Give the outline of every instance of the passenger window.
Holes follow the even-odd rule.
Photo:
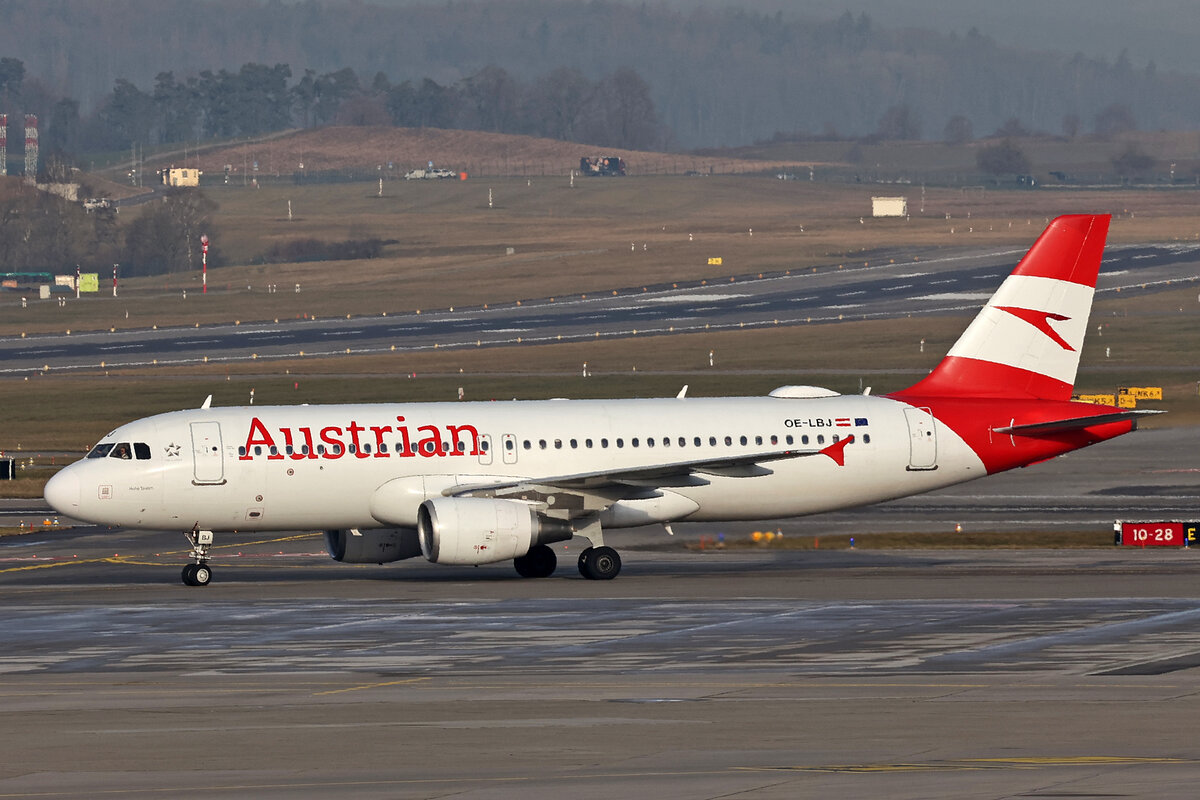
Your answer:
[[[717,445],[717,441],[716,437],[709,437],[709,445],[711,446],[715,446]]]
[[[621,438],[617,438],[616,441],[616,447],[619,448],[623,448],[624,444],[623,439]]]
[[[639,447],[639,438],[635,437],[631,440],[631,443],[634,448]]]
[[[318,445],[316,448],[318,455],[324,455],[325,453],[325,446],[323,445]]]
[[[593,448],[593,440],[589,438],[585,440],[585,447],[589,449]]]
[[[543,440],[539,440],[539,447],[543,450],[547,448],[547,444],[546,440],[542,439]]]
[[[646,441],[648,447],[652,447],[651,448],[655,446],[655,441],[653,437],[648,437]]]
[[[833,435],[832,440],[833,443],[836,443],[840,441],[840,436],[838,435]]]
[[[822,435],[818,435],[817,438],[817,444],[822,445],[824,444],[824,436]]]
[[[667,437],[663,437],[662,441],[662,445],[665,447],[669,447],[670,445],[670,439]]]
[[[726,446],[731,446],[733,441],[731,436],[726,436],[724,440]]]
[[[134,447],[135,457],[139,460],[151,460],[151,450],[148,444],[144,443],[134,443]]]
[[[700,437],[694,437],[693,444],[697,447],[701,447],[702,445],[702,441]]]
[[[684,437],[679,437],[678,440],[678,446],[681,447],[685,447],[686,445],[686,438]]]
[[[809,436],[806,434],[802,436],[801,441],[803,445],[807,445],[811,442]],[[790,442],[791,437],[789,435],[789,444]]]
[[[555,440],[554,441],[554,445],[555,449],[562,449],[563,444],[561,439],[557,439]]]
[[[238,448],[238,452],[239,456],[244,457],[246,454],[246,450],[245,446],[239,446]]]
[[[578,448],[578,441],[575,439],[571,439],[570,442],[570,446],[573,450]]]
[[[778,444],[778,436],[773,434],[770,438],[770,442],[773,446]]]
[[[755,444],[757,445],[761,445],[763,444],[763,440],[762,436],[756,436],[755,439]]]
[[[526,451],[531,449],[531,444],[530,440],[524,440],[523,443],[523,447]]]
[[[863,443],[865,444],[869,444],[870,442],[870,435],[868,434],[864,434],[863,437]]]
[[[602,438],[601,441],[601,447],[605,449],[609,447],[609,442],[607,438]]]
[[[269,448],[269,452],[271,456],[278,456],[278,451],[277,446],[271,445]]]
[[[254,449],[254,455],[259,456],[263,455],[262,454],[262,449],[261,445],[256,445]]]
[[[741,436],[739,441],[741,445],[745,446],[748,442],[748,441],[746,436]]]
[[[294,450],[292,445],[286,445],[285,448],[285,454],[289,456],[293,454]]]
[[[514,441],[510,439],[504,439],[504,446],[506,451],[512,451],[515,445]]]

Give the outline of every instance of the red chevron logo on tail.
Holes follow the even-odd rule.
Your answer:
[[[1010,306],[995,306],[999,310],[1007,312],[1032,325],[1065,350],[1074,352],[1074,348],[1063,339],[1050,325],[1050,321],[1066,321],[1070,318],[1060,314]]]

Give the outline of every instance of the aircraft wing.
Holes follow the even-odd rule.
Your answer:
[[[543,501],[554,495],[556,508],[572,506],[582,512],[600,509],[618,500],[659,496],[658,489],[707,485],[710,481],[704,476],[737,477],[754,477],[772,474],[772,470],[762,464],[817,455],[827,455],[840,465],[844,464],[843,450],[855,437],[849,436],[835,444],[819,449],[794,449],[672,462],[631,468],[622,468],[564,475],[532,478],[517,478],[502,482],[455,485],[443,491],[444,496],[520,497],[525,500]],[[564,504],[563,494],[572,499]]]

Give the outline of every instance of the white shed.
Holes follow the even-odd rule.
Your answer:
[[[900,197],[872,197],[872,216],[877,218],[882,217],[907,217],[907,198],[902,196]]]

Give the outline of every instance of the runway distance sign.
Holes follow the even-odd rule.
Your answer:
[[[1154,546],[1166,546],[1183,547],[1188,541],[1188,533],[1194,541],[1196,524],[1177,522],[1153,522],[1149,523],[1121,523],[1121,545],[1141,547]]]

